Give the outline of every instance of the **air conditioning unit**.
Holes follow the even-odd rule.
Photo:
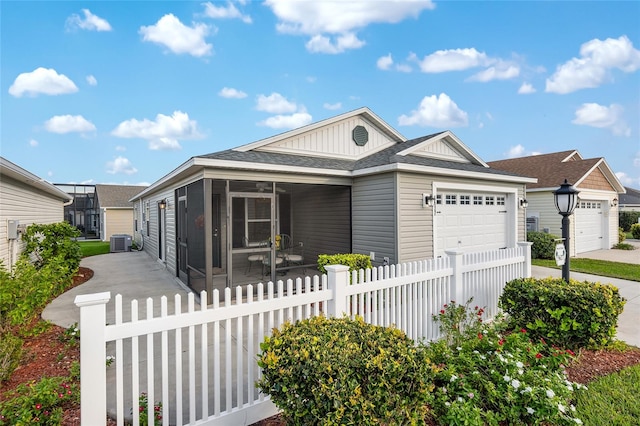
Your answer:
[[[115,234],[110,237],[110,252],[124,252],[131,251],[132,239],[132,235],[122,234]]]
[[[526,222],[526,226],[527,232],[537,232],[539,228],[538,219],[538,217],[527,217]]]

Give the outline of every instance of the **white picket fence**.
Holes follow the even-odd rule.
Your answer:
[[[148,399],[147,416],[152,420],[156,404],[164,425],[248,425],[278,413],[273,403],[256,389],[255,382],[261,375],[256,359],[265,336],[285,322],[301,320],[321,313],[328,316],[360,315],[369,323],[385,326],[394,325],[416,341],[438,339],[439,331],[431,316],[452,300],[463,303],[473,296],[475,305],[484,307],[489,318],[495,315],[499,297],[506,282],[519,277],[531,277],[530,243],[519,243],[516,248],[480,253],[447,252],[448,257],[376,268],[349,275],[347,267],[340,265],[329,266],[327,275],[278,282],[237,287],[234,299],[231,289],[226,288],[222,305],[218,290],[213,291],[213,304],[196,307],[194,295],[189,293],[186,312],[182,312],[182,301],[179,295],[175,296],[171,315],[166,296],[160,298],[159,315],[154,315],[154,302],[150,297],[146,302],[144,319],[138,318],[138,302],[133,300],[129,311],[118,294],[115,298],[115,323],[106,325],[106,305],[111,298],[109,292],[77,296],[75,302],[80,308],[81,356],[81,421],[83,425],[106,425],[107,412],[122,426],[126,421],[138,426],[140,419],[139,396],[144,391]],[[114,365],[105,367],[106,354],[115,356]],[[200,300],[208,300],[204,291]]]

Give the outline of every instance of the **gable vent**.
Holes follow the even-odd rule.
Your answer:
[[[358,125],[353,129],[352,133],[352,137],[354,142],[359,146],[364,146],[368,141],[368,132],[364,126]]]

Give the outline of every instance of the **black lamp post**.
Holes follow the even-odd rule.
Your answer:
[[[565,179],[563,184],[554,192],[555,200],[555,204],[558,211],[562,216],[562,237],[564,241],[565,253],[565,262],[562,269],[562,277],[565,282],[569,282],[570,259],[569,252],[570,248],[569,225],[569,217],[573,212],[576,206],[578,198],[576,194],[580,193]]]

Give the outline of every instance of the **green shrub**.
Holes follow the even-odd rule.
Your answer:
[[[623,309],[626,300],[620,296],[617,288],[613,285],[571,280],[569,284],[560,279],[550,278],[539,280],[531,278],[523,278],[508,282],[499,300],[500,306],[509,316],[515,326],[529,329],[534,337],[547,339],[550,343],[567,348],[603,348],[614,340],[618,318]]]
[[[531,250],[531,255],[533,259],[555,259],[555,248],[559,238],[554,235],[541,232],[531,231],[527,233],[527,241],[532,243]]]
[[[39,381],[26,384],[21,384],[13,391],[9,393],[9,398],[0,404],[0,425],[60,425],[62,420],[63,408],[66,404],[79,401],[79,389],[76,378],[68,377],[45,377]]]
[[[22,352],[22,348],[23,340],[9,333],[0,333],[0,340],[3,342],[0,345],[0,382],[8,380],[13,372],[19,364]]]
[[[638,223],[634,224],[633,224],[630,229],[631,234],[634,239],[640,239],[640,224]]]
[[[619,226],[626,232],[630,232],[632,224],[637,224],[640,217],[640,211],[619,211]]]
[[[318,269],[321,273],[326,274],[325,266],[330,265],[338,265],[336,264],[344,265],[349,267],[349,272],[372,268],[371,260],[368,255],[360,254],[333,254],[331,255],[323,254],[318,256],[317,265],[318,263]]]
[[[51,224],[33,224],[27,227],[26,232],[22,235],[22,239],[26,244],[22,255],[33,260],[38,269],[52,260],[62,258],[72,276],[77,270],[82,256],[79,243],[73,239],[80,235],[80,231],[66,222]]]
[[[258,363],[263,370],[263,375],[256,385],[262,392],[270,395],[272,400],[291,424],[360,425],[403,424],[423,424],[431,398],[433,372],[436,368],[425,356],[425,349],[418,346],[400,330],[366,324],[359,316],[354,320],[347,318],[327,318],[319,316],[293,324],[286,323],[262,343]]]
[[[436,364],[444,367],[436,373],[433,409],[433,420],[439,424],[452,425],[488,425],[543,424],[566,425],[579,423],[573,413],[574,407],[570,404],[573,390],[582,386],[569,382],[562,371],[563,365],[567,365],[574,353],[551,347],[542,341],[532,341],[526,329],[503,333],[505,324],[500,318],[489,324],[480,321],[484,310],[478,307],[471,311],[467,305],[452,303],[445,306],[435,318],[445,338],[428,345],[429,358]],[[445,336],[455,336],[452,340]]]
[[[618,244],[623,243],[626,238],[626,233],[622,228],[618,228]]]

